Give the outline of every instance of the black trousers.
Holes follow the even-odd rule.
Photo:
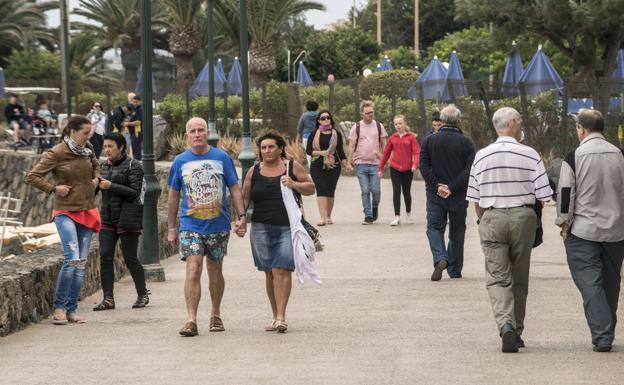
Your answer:
[[[95,151],[96,158],[99,159],[103,149],[103,135],[100,135],[96,133],[94,133],[94,134],[89,140],[93,146]]]
[[[129,270],[134,282],[138,296],[146,293],[146,287],[144,271],[142,266],[138,259],[137,252],[140,233],[131,233],[131,232],[119,234],[115,231],[102,229],[99,234],[100,253],[101,257],[100,262],[100,266],[101,284],[105,297],[113,297],[113,288],[115,276],[114,271],[114,258],[117,241],[121,239],[121,248],[125,263]]]
[[[391,167],[390,169],[390,173],[393,190],[393,200],[395,215],[400,215],[400,205],[401,189],[403,193],[407,214],[411,212],[411,191],[410,191],[413,178],[413,173],[411,170],[402,172],[398,171]]]

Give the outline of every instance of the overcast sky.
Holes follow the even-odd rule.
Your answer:
[[[313,24],[317,29],[321,29],[330,24],[340,19],[346,19],[350,8],[353,6],[354,0],[315,0],[325,5],[327,11],[310,11],[306,13],[306,17],[309,23]],[[52,11],[48,13],[49,18],[48,21],[51,26],[58,26],[60,22],[59,19],[59,11]],[[69,0],[70,10],[79,6],[79,0]],[[366,0],[355,0],[358,7],[366,3]],[[79,19],[83,21],[85,20],[72,15],[71,20],[75,20]]]

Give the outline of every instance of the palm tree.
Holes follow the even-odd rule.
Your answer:
[[[325,6],[315,1],[309,0],[248,0],[248,13],[250,41],[249,55],[250,61],[250,70],[252,83],[256,85],[266,81],[276,68],[273,40],[275,35],[288,19],[309,10],[325,10]],[[223,8],[217,8],[221,13],[226,15],[224,21],[230,20],[230,30],[235,31],[239,22],[238,1],[230,0],[223,4]]]
[[[192,63],[192,59],[201,50],[201,40],[198,31],[198,19],[203,11],[205,11],[204,0],[162,0],[168,11],[169,19],[169,50],[174,55],[176,62],[176,85],[178,93],[185,92],[186,87],[194,78]]]
[[[45,17],[44,13],[48,10],[56,8],[56,4],[52,2],[43,2],[38,4],[33,0],[24,1],[6,0],[0,0],[0,65],[7,65],[3,58],[8,57],[11,49],[25,49],[29,48],[31,42],[38,39],[49,40],[55,40],[51,34],[45,27]]]
[[[103,52],[99,45],[97,40],[93,36],[86,34],[79,34],[72,37],[70,41],[70,60],[73,66],[75,66],[80,69],[82,78],[91,78],[102,79],[104,78],[100,70],[106,61],[102,56]]]
[[[73,23],[73,27],[98,39],[101,49],[116,48],[121,48],[121,57],[125,72],[125,81],[130,82],[136,81],[137,71],[140,60],[140,0],[80,0],[80,8],[74,9],[74,13],[84,17],[97,24],[77,22]],[[168,23],[166,9],[162,5],[161,1],[155,0],[152,4],[152,10],[151,21],[155,47],[162,48]]]

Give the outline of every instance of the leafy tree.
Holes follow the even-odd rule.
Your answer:
[[[176,78],[179,82],[178,88],[184,87],[184,89],[179,89],[178,92],[185,91],[185,82],[191,82],[194,78],[192,62],[193,57],[199,52],[201,41],[198,31],[198,16],[206,10],[203,8],[204,0],[162,0],[168,10],[170,27],[169,42],[169,49],[176,59]]]
[[[378,57],[380,49],[372,36],[361,29],[346,25],[332,30],[323,30],[309,36],[306,45],[308,52],[308,69],[312,77],[316,79],[325,79],[328,74],[333,74],[338,79],[356,77],[372,59]]]
[[[90,20],[90,23],[78,22],[71,23],[73,27],[98,39],[102,49],[115,48],[120,48],[122,63],[125,69],[125,80],[131,82],[136,81],[138,67],[140,60],[140,0],[80,0],[80,8],[73,10],[74,13]],[[155,48],[166,48],[165,33],[166,29],[169,25],[167,12],[160,1],[156,0],[152,2],[152,9],[151,21]]]
[[[251,40],[249,50],[251,80],[254,85],[265,82],[276,69],[276,63],[273,39],[276,32],[280,30],[291,17],[299,15],[308,10],[325,10],[324,6],[316,1],[308,0],[248,0],[248,29]],[[238,2],[233,0],[226,0],[222,7],[228,9],[220,11],[230,16],[229,23],[232,31],[239,24],[240,18],[238,11]]]
[[[575,72],[579,77],[595,85],[600,76],[610,77],[615,68],[617,53],[624,40],[624,24],[621,17],[624,6],[624,0],[572,0],[563,2],[556,0],[455,0],[459,18],[479,22],[490,22],[500,27],[502,33],[513,36],[520,30],[527,30],[547,40],[572,60],[575,66]],[[598,108],[605,106],[606,96],[599,97]]]
[[[316,31],[312,25],[307,24],[303,16],[291,17],[287,22],[282,29],[276,32],[273,39],[274,43],[276,60],[276,69],[272,78],[281,81],[287,81],[288,77],[287,50],[291,50],[291,60],[294,60],[299,53],[305,50],[309,56],[308,48],[306,43],[311,36],[316,36]],[[293,75],[293,65],[297,63],[290,62],[291,81],[295,75]],[[313,78],[313,80],[323,80],[321,79]],[[307,67],[307,61],[303,60]]]
[[[56,3],[48,1],[38,2],[31,0],[24,0],[20,1],[10,0],[0,0],[0,66],[6,66],[8,63],[7,59],[12,49],[19,50],[24,49],[28,49],[33,42],[37,40],[42,40],[53,41],[54,37],[50,33],[45,27],[45,11],[56,8]]]
[[[387,50],[382,53],[374,60],[370,62],[367,67],[372,70],[376,69],[377,64],[382,64],[386,55],[391,61],[391,63],[394,69],[413,69],[418,64],[419,64],[416,60],[413,48],[411,47],[400,46],[400,47],[391,50]]]
[[[419,2],[420,49],[424,50],[431,46],[434,42],[442,38],[448,33],[460,30],[468,26],[463,20],[455,20],[455,11],[454,0],[428,0]],[[382,0],[382,36],[383,47],[390,49],[402,46],[414,47],[414,1],[398,0]],[[376,34],[376,18],[377,0],[370,0],[363,8],[356,10],[356,25],[371,33]]]
[[[12,79],[41,80],[57,80],[61,78],[61,60],[60,55],[43,50],[30,50],[28,51],[14,51],[8,59],[9,65],[6,69],[6,77]],[[72,66],[71,73],[72,79],[80,79],[84,76],[76,66]]]

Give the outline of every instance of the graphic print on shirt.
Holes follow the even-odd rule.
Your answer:
[[[182,176],[186,190],[187,208],[186,215],[198,219],[213,219],[218,217],[221,213],[223,201],[223,165],[221,161],[213,160],[199,160],[185,163],[182,167]]]

